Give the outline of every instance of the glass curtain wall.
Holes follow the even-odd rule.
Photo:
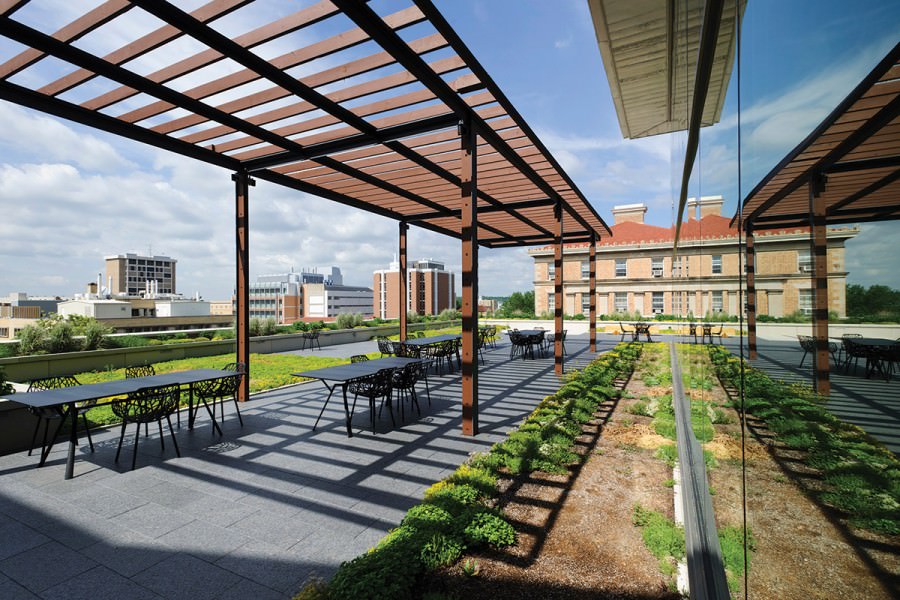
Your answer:
[[[858,2],[753,0],[742,8],[734,1],[726,13],[743,14],[734,65],[721,114],[716,123],[701,129],[699,148],[687,195],[700,200],[687,206],[671,284],[672,308],[712,336],[712,343],[694,345],[694,336],[685,335],[678,351],[695,434],[705,449],[707,473],[730,589],[734,598],[894,598],[900,563],[897,541],[900,533],[900,415],[900,372],[867,373],[865,356],[849,363],[844,336],[894,340],[900,336],[900,261],[895,247],[900,240],[900,221],[828,227],[828,292],[832,350],[830,396],[817,396],[812,390],[815,356],[805,355],[805,342],[812,334],[813,291],[815,286],[809,227],[753,230],[758,356],[750,361],[747,335],[747,232],[710,217],[739,215],[740,203],[754,187],[838,105],[900,39],[900,3],[866,0]],[[678,285],[677,273],[690,270],[690,291]],[[683,162],[683,143],[674,143],[672,165]],[[673,189],[680,187],[680,172],[673,166]],[[678,193],[673,191],[673,222],[677,219]]]

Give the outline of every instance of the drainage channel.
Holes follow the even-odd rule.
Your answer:
[[[678,458],[681,480],[681,489],[690,595],[693,600],[726,600],[730,598],[709,489],[702,449],[692,430],[690,402],[684,395],[680,366],[674,342],[669,342],[672,376],[673,399],[675,414]]]

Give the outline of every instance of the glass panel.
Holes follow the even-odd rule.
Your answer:
[[[615,261],[615,277],[627,277],[626,263],[626,259],[622,258],[616,258]]]

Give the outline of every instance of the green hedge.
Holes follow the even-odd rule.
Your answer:
[[[805,452],[804,463],[820,472],[826,485],[821,489],[807,489],[817,500],[846,514],[852,526],[894,535],[900,534],[900,461],[889,451],[858,427],[842,421],[825,409],[810,390],[775,381],[761,371],[744,363],[744,411],[764,421],[782,443],[790,448]],[[710,357],[720,379],[740,389],[742,362],[720,346],[709,345]]]
[[[499,548],[515,544],[517,534],[499,510],[491,507],[498,497],[497,483],[500,476],[536,471],[563,472],[579,458],[573,451],[575,438],[582,434],[582,425],[590,421],[599,404],[621,392],[612,386],[614,379],[631,373],[642,348],[639,344],[621,344],[612,351],[596,359],[582,371],[572,373],[559,391],[543,400],[508,439],[493,446],[489,452],[474,456],[447,478],[431,486],[425,493],[423,502],[409,510],[401,524],[365,554],[343,563],[329,584],[313,581],[294,598],[371,599],[397,600],[413,597],[418,579],[426,572],[453,564],[465,551],[487,546]]]

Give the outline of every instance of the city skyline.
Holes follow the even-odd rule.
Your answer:
[[[35,296],[76,292],[102,270],[101,257],[112,252],[140,252],[152,245],[153,253],[178,257],[183,292],[214,299],[230,297],[234,286],[233,188],[229,172],[0,101],[0,201],[4,214],[0,231],[0,293],[22,291]],[[602,216],[610,221],[612,206],[637,202],[646,203],[660,226],[671,224],[681,138],[676,134],[630,141],[622,140],[586,2],[444,1],[435,3]],[[856,9],[867,35],[845,26],[828,43],[813,39],[798,25],[785,39],[817,49],[773,74],[773,90],[745,90],[743,115],[747,146],[757,158],[743,176],[744,194],[841,99],[896,39],[896,9],[876,2],[862,2]],[[397,222],[260,181],[251,191],[250,233],[250,276],[286,271],[296,265],[335,264],[344,266],[347,281],[365,282],[397,252]],[[891,223],[863,225],[860,235],[848,244],[849,283],[882,283],[900,289],[900,275],[884,245],[900,243],[900,226]],[[526,248],[507,250],[480,250],[480,291],[483,295],[501,295],[532,289],[533,275]],[[451,271],[460,272],[460,242],[412,226],[409,231],[409,256],[439,256]],[[76,8],[61,0],[22,8],[49,30],[70,19]],[[727,188],[728,173],[704,183],[703,194],[723,194],[732,213],[740,190]],[[791,27],[807,17],[802,7],[786,7],[783,27]],[[816,9],[821,20],[836,19],[838,2],[822,2]],[[701,151],[701,159],[720,150],[729,141],[712,139]],[[5,39],[0,46],[2,61],[21,50]],[[767,12],[749,3],[745,18],[749,23]],[[722,124],[734,126],[728,108],[735,101],[731,86]],[[158,68],[150,57],[134,61],[136,69]],[[378,10],[391,11],[392,1],[375,2]],[[285,11],[297,10],[297,3],[280,3]],[[97,40],[82,42],[88,51]]]

